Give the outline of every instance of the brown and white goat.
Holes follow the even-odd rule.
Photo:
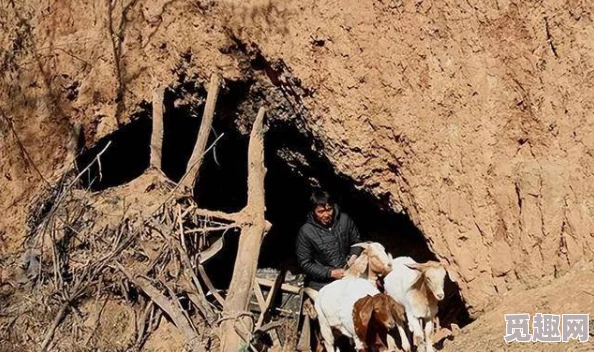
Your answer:
[[[359,277],[367,279],[375,285],[378,277],[382,276],[382,277],[390,273],[392,269],[392,258],[391,254],[387,253],[383,245],[376,242],[366,242],[353,245],[353,247],[361,247],[363,250],[350,267],[345,270],[345,277]]]
[[[404,329],[405,321],[405,308],[388,295],[383,293],[380,293],[373,296],[369,295],[358,300],[355,304],[353,310],[353,320],[356,333],[360,340],[363,341],[367,351],[374,351],[378,350],[381,352],[388,351],[388,336],[396,327],[401,338],[402,344],[402,348],[406,351],[410,351],[410,346]]]
[[[363,278],[369,280],[373,285],[377,287],[377,281],[379,277],[383,277],[392,271],[392,258],[391,254],[387,253],[383,245],[376,242],[364,242],[351,245],[354,247],[360,247],[364,249],[355,260],[345,271],[344,278]],[[315,301],[318,295],[318,291],[307,287],[303,290],[311,299]]]

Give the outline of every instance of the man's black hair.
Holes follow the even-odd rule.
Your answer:
[[[310,200],[310,204],[312,209],[315,209],[317,206],[322,205],[334,205],[333,199],[332,198],[329,194],[329,193],[323,190],[314,190],[311,195]]]

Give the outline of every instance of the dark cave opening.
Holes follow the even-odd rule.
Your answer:
[[[162,169],[163,172],[173,181],[178,182],[185,173],[187,163],[192,153],[200,125],[204,104],[182,104],[178,105],[175,103],[180,94],[179,90],[166,90],[164,96],[163,102],[164,106],[163,119]],[[197,95],[206,96],[206,92],[203,89],[195,88]]]
[[[369,240],[381,242],[393,256],[409,256],[419,262],[436,259],[427,244],[423,235],[405,214],[397,214],[387,209],[382,209],[381,204],[375,197],[357,189],[349,179],[337,176],[330,162],[310,149],[311,139],[290,123],[271,120],[265,136],[265,160],[267,171],[265,183],[266,195],[266,219],[272,223],[272,228],[264,239],[259,260],[259,268],[287,269],[293,273],[299,273],[296,262],[294,242],[298,231],[307,216],[309,195],[317,183],[328,190],[335,198],[341,209],[352,217],[359,229],[363,240]],[[248,136],[240,134],[233,126],[225,123],[225,119],[220,119],[215,127],[218,132],[226,135],[217,142],[216,161],[212,152],[205,159],[200,174],[200,181],[194,193],[201,207],[212,210],[239,211],[246,203],[247,152]],[[207,263],[206,268],[214,284],[221,289],[228,287],[237,250],[238,235],[227,235],[225,248]],[[454,323],[461,327],[466,325],[471,321],[455,283],[446,278],[446,299],[442,302],[439,315],[442,326]],[[298,153],[307,159],[308,166],[290,166],[286,159],[287,153]]]
[[[110,187],[121,185],[131,181],[141,175],[149,165],[150,151],[151,121],[147,114],[142,114],[135,117],[133,121],[99,140],[95,145],[79,154],[76,159],[77,167],[81,171],[88,166],[87,170],[81,177],[82,186],[93,191],[100,191]],[[104,150],[98,159],[97,157]]]
[[[435,259],[423,235],[406,214],[397,214],[384,206],[382,200],[356,188],[351,179],[337,175],[330,161],[311,148],[312,138],[299,130],[293,122],[268,117],[268,130],[265,135],[266,191],[266,217],[273,225],[264,240],[259,261],[259,268],[289,269],[292,273],[299,273],[296,263],[294,242],[298,231],[307,216],[309,195],[316,184],[326,188],[336,200],[342,210],[351,216],[359,229],[363,240],[371,240],[381,242],[393,256],[409,256],[419,262]],[[212,150],[205,155],[200,171],[199,181],[194,191],[195,198],[201,208],[231,212],[239,211],[247,202],[247,153],[249,136],[240,132],[237,126],[239,119],[252,121],[257,112],[240,112],[240,106],[245,108],[251,82],[227,82],[227,87],[219,97],[208,145],[212,144],[219,134],[224,134]],[[140,118],[100,141],[77,159],[81,169],[87,165],[108,142],[113,142],[101,159],[101,180],[97,164],[91,167],[85,180],[92,190],[100,190],[130,181],[143,173],[149,164],[151,121],[147,118]],[[180,92],[167,90],[165,95],[164,130],[162,169],[169,178],[177,182],[183,176],[195,142],[201,119],[203,104],[175,105],[175,101]],[[225,236],[225,247],[205,264],[206,271],[216,288],[226,289],[231,278],[238,242],[238,231],[229,231]],[[456,284],[446,279],[446,298],[440,305],[439,317],[442,327],[455,322],[460,328],[471,322]],[[206,93],[201,87],[193,87],[196,94],[205,97]]]

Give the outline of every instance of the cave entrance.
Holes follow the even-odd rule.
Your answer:
[[[99,140],[95,145],[77,155],[76,160],[78,170],[87,169],[81,177],[81,182],[83,187],[92,191],[99,191],[127,183],[140,176],[149,165],[150,151],[151,121],[148,114],[143,112],[135,116],[131,122]],[[99,162],[92,162],[98,157]]]
[[[295,241],[298,230],[305,220],[309,210],[309,195],[315,187],[322,186],[334,197],[341,209],[352,217],[361,234],[362,239],[381,242],[393,256],[409,256],[419,262],[436,259],[427,244],[423,235],[407,216],[383,208],[380,200],[356,188],[351,180],[336,175],[330,162],[311,149],[312,140],[290,123],[276,120],[268,120],[269,128],[265,135],[265,160],[267,171],[265,182],[266,198],[266,217],[273,225],[264,240],[259,260],[259,268],[285,269],[293,273],[299,273],[295,255]],[[247,152],[249,136],[239,133],[230,116],[220,116],[217,111],[213,126],[217,132],[226,134],[218,142],[214,153],[209,153],[204,159],[200,173],[200,179],[194,193],[201,208],[231,212],[238,211],[246,204]],[[206,269],[216,287],[226,290],[230,281],[237,252],[238,236],[227,236],[225,248],[206,264]],[[446,278],[446,297],[440,307],[439,317],[442,326],[447,327],[453,322],[461,327],[469,323],[470,319],[456,285]],[[209,144],[215,139],[212,135]]]
[[[397,214],[386,208],[381,200],[356,188],[352,181],[336,174],[331,163],[322,155],[312,149],[313,140],[307,133],[303,133],[292,121],[269,119],[264,141],[267,172],[265,181],[266,197],[266,217],[273,225],[264,240],[259,261],[259,268],[271,268],[298,273],[295,255],[295,238],[308,213],[308,198],[314,187],[321,186],[329,191],[344,212],[352,217],[364,240],[379,241],[394,256],[409,256],[419,262],[435,259],[422,234],[405,214]],[[201,208],[231,212],[239,211],[247,202],[247,152],[249,135],[240,131],[239,124],[244,116],[256,116],[255,111],[244,112],[251,82],[228,82],[230,88],[220,94],[208,144],[212,144],[217,136],[224,133],[215,146],[204,158],[201,168],[199,181],[194,191],[196,201]],[[110,140],[111,145],[101,158],[101,170],[96,163],[89,170],[84,182],[94,191],[125,183],[141,175],[149,164],[151,123],[149,118],[141,117],[100,141],[76,160],[81,167],[86,167]],[[183,175],[194,145],[201,120],[203,104],[179,105],[174,104],[180,93],[168,89],[164,96],[165,111],[164,115],[163,172],[176,183]],[[226,235],[224,248],[204,265],[214,285],[222,290],[227,288],[231,278],[238,245],[237,230]],[[458,286],[446,278],[446,297],[440,306],[439,316],[442,327],[454,323],[461,327],[467,325],[471,320],[459,293]],[[207,96],[202,88],[194,86],[196,95]]]

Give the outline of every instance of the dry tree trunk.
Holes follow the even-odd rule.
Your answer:
[[[159,169],[162,167],[162,148],[164,128],[163,125],[163,100],[164,90],[162,86],[158,86],[153,93],[152,124],[152,128],[150,150],[150,166]]]
[[[238,351],[241,345],[241,339],[235,328],[241,329],[241,323],[252,333],[252,321],[241,314],[247,310],[255,276],[261,243],[270,226],[265,217],[265,202],[264,181],[266,170],[264,165],[263,128],[263,123],[265,112],[265,108],[260,108],[251,132],[248,150],[248,204],[241,212],[244,223],[240,237],[237,257],[235,262],[233,274],[226,299],[223,314],[223,321],[221,325],[221,351]]]
[[[237,213],[228,213],[196,208],[192,210],[193,214],[221,219],[231,222],[230,226],[242,228],[239,243],[239,247],[232,278],[224,304],[220,335],[222,351],[238,351],[241,345],[242,337],[238,331],[243,329],[246,334],[243,338],[249,338],[253,328],[251,320],[246,317],[255,275],[262,241],[270,226],[265,217],[265,201],[264,182],[266,171],[264,164],[264,144],[263,140],[265,109],[261,107],[252,128],[248,149],[248,201],[246,207]],[[213,120],[215,106],[219,91],[221,77],[216,74],[212,74],[209,86],[207,100],[197,139],[184,176],[179,185],[185,188],[194,186],[198,180],[199,171]]]
[[[215,107],[220,87],[220,83],[221,77],[217,74],[213,74],[211,77],[205,106],[202,119],[197,138],[193,151],[187,166],[185,178],[181,181],[184,186],[188,186],[192,188],[197,181],[199,171],[210,132],[214,115]]]

